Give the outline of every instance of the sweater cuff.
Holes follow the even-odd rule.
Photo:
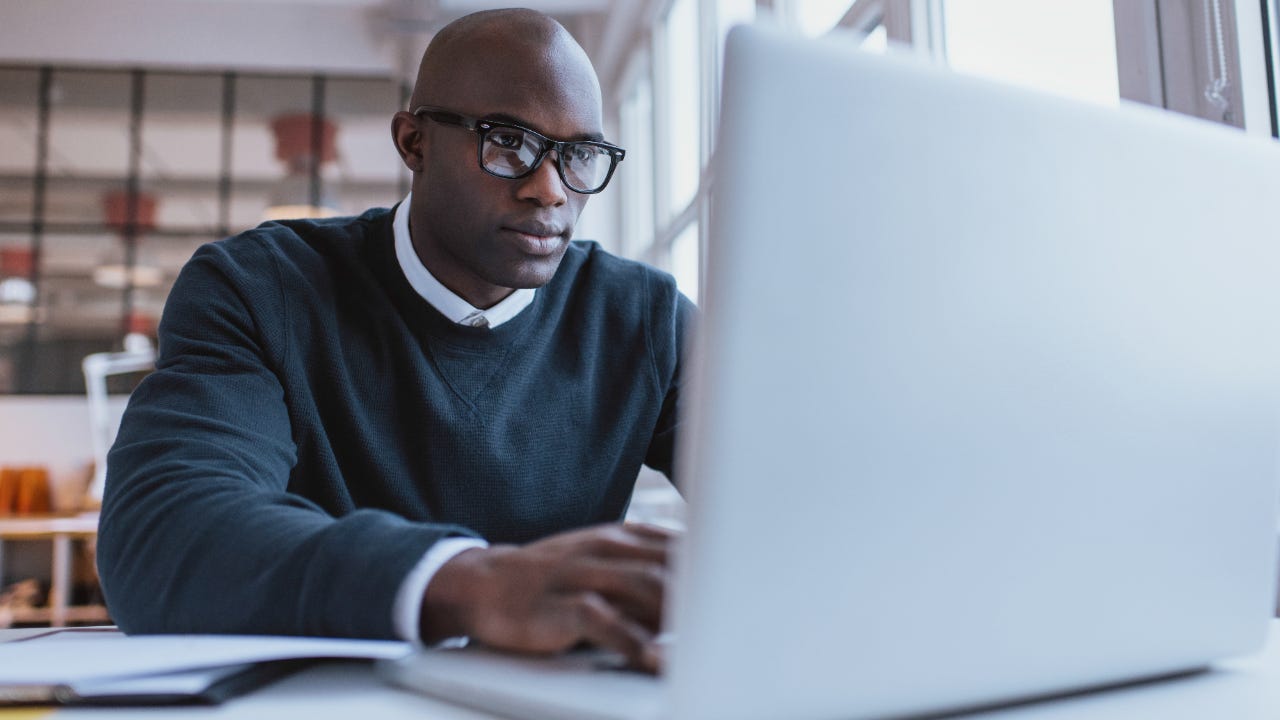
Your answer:
[[[476,538],[454,537],[440,540],[431,546],[403,580],[396,594],[392,610],[392,621],[397,637],[420,647],[424,646],[420,634],[419,620],[426,589],[437,571],[452,558],[464,551],[474,548],[487,548],[489,543]],[[466,643],[467,638],[450,638],[435,644],[436,647],[461,645]]]

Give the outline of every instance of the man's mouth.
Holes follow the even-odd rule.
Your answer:
[[[528,254],[542,256],[548,256],[554,254],[560,247],[563,241],[563,231],[549,226],[537,225],[523,225],[514,227],[505,227],[504,229],[512,234],[523,251]]]

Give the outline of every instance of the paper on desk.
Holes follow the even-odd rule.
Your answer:
[[[256,666],[252,663],[166,673],[84,680],[66,685],[79,697],[102,700],[107,698],[129,696],[136,697],[160,695],[179,697],[191,697],[206,691],[220,681],[250,670]]]
[[[45,685],[79,683],[93,679],[119,677],[238,665],[273,660],[318,658],[389,659],[409,654],[411,646],[405,642],[298,637],[211,635],[170,635],[120,636],[112,634],[105,636],[69,637],[65,635],[0,643],[0,685]]]

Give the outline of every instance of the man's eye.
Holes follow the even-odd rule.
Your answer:
[[[593,146],[578,145],[576,146],[571,146],[571,155],[570,159],[575,162],[587,163],[591,162],[597,153]]]
[[[502,149],[515,150],[519,150],[523,145],[523,135],[518,133],[512,133],[496,132],[490,134],[489,138],[490,142]]]

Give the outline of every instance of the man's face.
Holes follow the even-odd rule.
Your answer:
[[[483,171],[477,159],[477,133],[421,117],[417,120],[423,139],[423,170],[415,176],[411,232],[417,252],[437,279],[477,307],[489,307],[515,289],[542,286],[553,277],[566,250],[576,222],[589,196],[565,188],[555,168],[556,152],[549,153],[531,175],[515,180],[496,177]],[[556,140],[600,139],[602,128],[599,98],[589,66],[544,56],[538,62],[511,56],[479,61],[435,104],[464,115],[519,124]]]

